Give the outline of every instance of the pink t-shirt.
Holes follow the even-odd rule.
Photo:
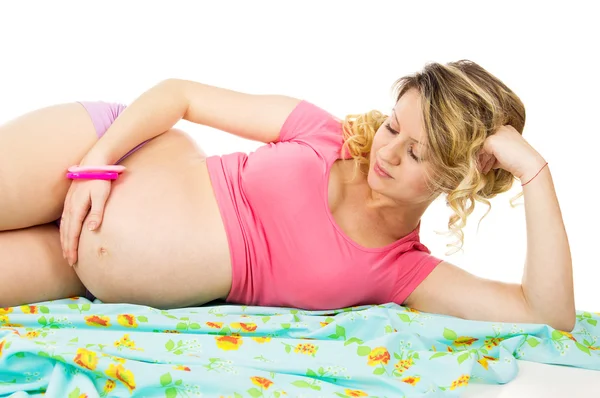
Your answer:
[[[411,292],[419,285],[441,260],[431,255],[429,250],[419,240],[419,228],[394,243],[378,248],[366,248],[352,241],[334,221],[328,207],[328,187],[329,173],[334,162],[340,158],[343,141],[341,121],[322,109],[306,101],[301,101],[291,113],[283,125],[278,142],[266,144],[250,154],[240,153],[208,157],[207,164],[228,236],[232,259],[233,280],[228,302],[252,305],[291,307],[313,310],[335,309],[357,305],[378,304],[393,302],[402,304]]]

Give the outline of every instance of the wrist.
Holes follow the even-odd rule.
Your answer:
[[[94,151],[95,148],[92,148],[84,157],[79,164],[81,166],[89,166],[108,165],[112,165],[114,162],[105,154],[99,153],[99,151]]]
[[[543,167],[544,167],[547,162],[542,156],[538,154],[530,159],[521,169],[515,176],[523,183],[525,183],[538,174]]]

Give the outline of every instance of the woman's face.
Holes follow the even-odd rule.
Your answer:
[[[423,125],[420,96],[417,90],[413,89],[406,92],[395,105],[391,114],[376,132],[371,149],[369,170],[367,179],[369,185],[372,190],[391,199],[400,204],[417,204],[431,200],[432,194],[427,185],[426,175],[429,165],[427,161],[427,143]]]

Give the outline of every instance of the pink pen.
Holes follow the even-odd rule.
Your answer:
[[[118,178],[118,172],[70,172],[66,174],[67,178],[75,180],[76,179],[88,179],[109,180],[114,180]]]

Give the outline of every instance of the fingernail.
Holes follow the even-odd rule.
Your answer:
[[[97,227],[97,223],[94,221],[93,221],[88,224],[88,230],[92,231],[93,230]]]

